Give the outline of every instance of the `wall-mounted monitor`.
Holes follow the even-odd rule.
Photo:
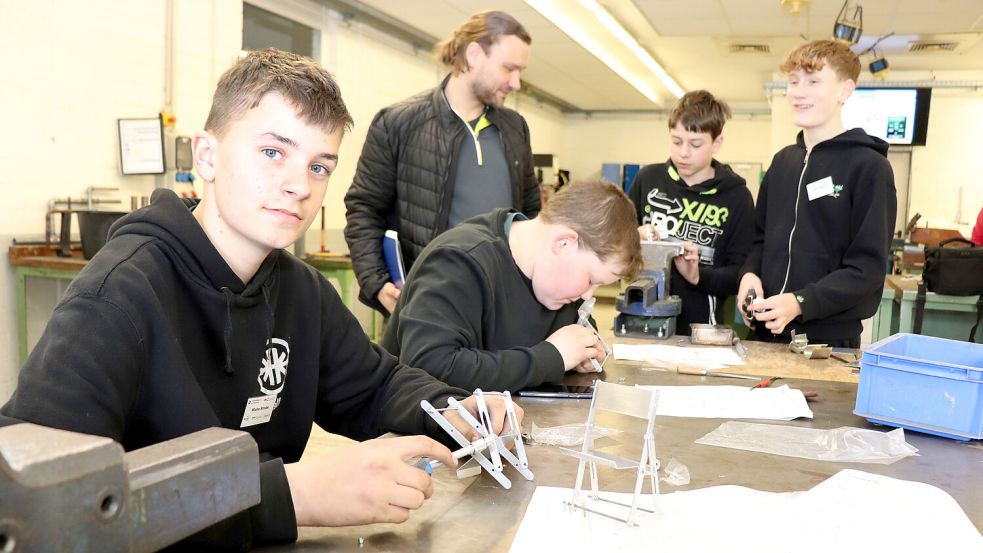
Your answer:
[[[926,144],[927,131],[932,90],[928,88],[857,88],[844,105],[841,112],[843,124],[847,129],[861,127],[870,135],[885,139],[889,144],[922,146]]]

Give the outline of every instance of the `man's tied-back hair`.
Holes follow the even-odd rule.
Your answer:
[[[296,109],[301,119],[310,125],[323,128],[330,133],[340,128],[350,130],[353,120],[342,98],[340,89],[332,75],[310,58],[271,48],[250,52],[222,75],[217,85],[212,104],[205,126],[206,130],[221,134],[227,126],[258,105],[265,95],[272,92],[278,93]]]
[[[487,55],[492,45],[502,36],[514,35],[527,44],[531,44],[531,37],[522,25],[512,16],[502,11],[486,10],[473,15],[455,31],[451,37],[437,44],[435,51],[439,59],[445,66],[452,67],[455,72],[465,72],[470,69],[466,57],[467,46],[472,42],[478,43]]]

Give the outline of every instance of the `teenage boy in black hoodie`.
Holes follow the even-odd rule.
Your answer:
[[[439,431],[418,405],[423,398],[442,407],[449,397],[468,395],[408,366],[369,342],[330,284],[317,272],[282,249],[303,235],[319,210],[344,132],[352,121],[332,76],[310,59],[271,49],[250,53],[225,73],[219,82],[205,129],[194,136],[194,163],[205,187],[201,203],[181,199],[169,190],[156,190],[151,205],[122,218],[111,230],[109,242],[74,279],[20,373],[18,388],[2,410],[4,416],[68,430],[111,437],[128,451],[215,426],[247,430],[256,441],[260,452],[261,503],[191,538],[202,549],[249,547],[297,539],[297,526],[334,526],[403,521],[433,492],[429,475],[405,462],[415,456],[428,456],[456,466],[448,449],[424,435],[369,441],[320,457],[300,459],[314,422],[327,430],[361,440],[389,431],[412,434]],[[499,398],[490,398],[493,422],[500,428],[504,418]],[[468,426],[456,416],[456,426],[466,432]],[[474,408],[473,396],[462,403]]]
[[[682,299],[682,312],[677,321],[677,334],[689,335],[691,323],[726,324],[728,315],[724,313],[725,298],[737,292],[737,276],[750,248],[753,237],[753,201],[744,179],[713,158],[723,143],[723,127],[730,114],[729,107],[704,89],[687,93],[676,102],[669,115],[670,159],[664,163],[648,165],[639,171],[628,194],[635,206],[641,239],[676,239],[684,241],[685,253],[674,259],[669,291]]]
[[[852,93],[861,68],[857,57],[847,46],[826,39],[803,44],[790,53],[780,68],[788,77],[787,94],[795,124],[802,128],[795,144],[778,151],[764,177],[757,201],[755,241],[739,282],[739,298],[744,298],[751,289],[766,300],[755,305],[753,320],[744,322],[752,327],[752,338],[788,342],[791,331],[808,334],[809,342],[856,348],[860,346],[861,321],[877,312],[884,282],[885,268],[896,217],[896,194],[892,169],[886,158],[888,144],[882,140],[869,136],[861,129],[844,130],[840,114],[842,105]]]
[[[511,209],[498,209],[470,219],[437,237],[426,247],[410,273],[383,339],[383,345],[407,364],[424,369],[449,384],[461,387],[516,390],[562,379],[565,371],[596,372],[591,360],[604,361],[605,352],[593,330],[577,324],[581,301],[591,298],[598,287],[632,275],[641,267],[641,253],[630,201],[617,186],[598,180],[571,183],[548,201],[537,217],[531,220]]]

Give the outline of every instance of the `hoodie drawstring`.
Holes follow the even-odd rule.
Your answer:
[[[222,286],[221,290],[226,300],[226,316],[227,314],[226,324],[223,332],[225,351],[225,365],[224,370],[226,374],[231,375],[235,372],[232,366],[232,343],[233,331],[232,316],[231,312],[234,299],[234,294],[229,287]]]
[[[266,308],[267,338],[265,343],[267,348],[271,346],[274,323],[274,314],[270,302],[269,281],[263,283],[261,288],[265,306]]]

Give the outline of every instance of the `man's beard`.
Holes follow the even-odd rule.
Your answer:
[[[495,108],[501,108],[504,103],[504,99],[499,99],[497,93],[499,89],[494,87],[490,87],[480,80],[475,80],[472,84],[472,92],[477,99],[487,106],[491,106]]]

